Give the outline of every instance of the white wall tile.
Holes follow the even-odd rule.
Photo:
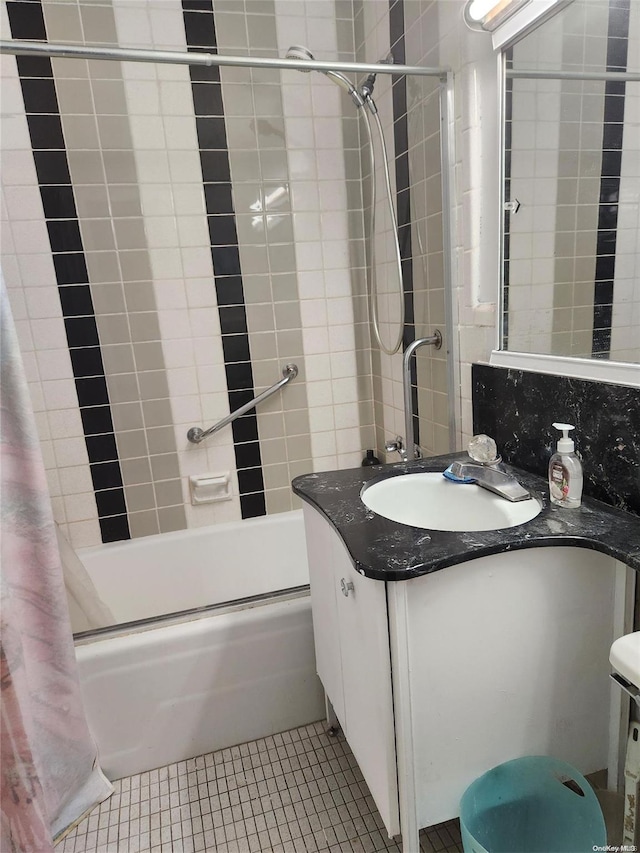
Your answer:
[[[169,159],[166,151],[162,150],[140,150],[136,158],[136,167],[139,181],[141,185],[148,184],[169,184],[171,179],[169,167]]]
[[[55,284],[56,280],[52,257],[50,253],[48,254],[36,254],[18,255],[18,261],[22,283],[26,288],[33,287],[39,287],[49,284]]]
[[[164,150],[166,147],[166,142],[164,130],[164,123],[161,117],[154,115],[138,115],[132,114],[130,117],[130,127],[134,146],[139,149],[145,149],[150,150],[159,149]]]
[[[44,396],[44,400],[47,410],[54,409],[64,409],[77,408],[78,404],[78,397],[76,393],[74,382],[61,379],[52,379],[42,383],[42,392]]]
[[[85,443],[83,438],[76,437],[70,438],[57,439],[53,441],[57,468],[74,467],[80,462],[84,464],[88,464],[88,457]]]
[[[66,336],[63,322],[61,318],[56,319],[35,319],[30,322],[30,327],[37,345],[37,350],[61,350],[67,345]]]
[[[68,524],[69,539],[71,544],[74,548],[79,548],[92,546],[101,541],[99,524],[97,520],[81,521]],[[93,494],[87,497],[93,497]]]
[[[82,422],[78,408],[68,408],[70,409],[48,410],[48,420],[50,435],[51,439],[58,439],[66,437],[83,437],[83,431]]]
[[[7,185],[3,189],[3,197],[6,204],[8,218],[14,223],[20,220],[31,220],[42,221],[44,216],[41,198],[37,186],[29,185],[14,186]],[[35,181],[36,176],[32,161],[28,179]],[[10,180],[10,175],[3,174],[3,182]],[[48,238],[46,237],[41,252],[48,246]]]
[[[39,377],[44,382],[50,380],[65,380],[73,384],[73,373],[69,351],[66,347],[65,349],[56,350],[46,350],[36,353]],[[77,400],[77,397],[71,397],[71,401]],[[73,401],[72,405],[77,404]]]
[[[32,185],[37,182],[34,163],[32,154],[30,150],[18,150],[2,149],[0,162],[3,175],[3,182],[5,187],[14,186]]]

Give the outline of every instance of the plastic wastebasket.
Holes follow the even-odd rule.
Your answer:
[[[594,846],[606,846],[606,829],[600,805],[589,783],[574,767],[557,759],[541,756],[531,756],[513,760],[497,766],[473,782],[464,793],[460,807],[460,819],[464,853],[592,853]]]

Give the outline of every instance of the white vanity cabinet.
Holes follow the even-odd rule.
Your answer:
[[[340,537],[322,513],[304,503],[304,509],[318,673],[390,835],[402,832],[404,853],[418,853],[418,829],[457,816],[459,799],[469,783],[494,765],[524,755],[551,755],[569,762],[586,774],[608,767],[613,778],[618,774],[621,730],[625,732],[624,699],[610,685],[608,655],[612,640],[624,633],[630,617],[630,570],[599,552],[573,547],[531,548],[482,557],[406,581],[380,581],[358,574]]]
[[[310,577],[317,671],[347,740],[369,787],[390,837],[400,832],[388,626],[385,584],[365,577],[356,572],[344,545],[328,522],[316,511],[305,504],[304,509]]]

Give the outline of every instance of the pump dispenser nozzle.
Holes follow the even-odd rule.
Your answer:
[[[557,447],[558,453],[573,453],[575,448],[574,441],[568,436],[568,432],[576,428],[573,425],[561,423],[553,423],[553,427],[563,432],[563,437],[558,442]]]

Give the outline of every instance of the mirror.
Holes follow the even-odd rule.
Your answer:
[[[640,21],[640,3],[627,0],[576,0],[505,52],[504,145],[504,210],[501,350],[640,363]],[[618,79],[607,78],[607,72],[618,72]]]

